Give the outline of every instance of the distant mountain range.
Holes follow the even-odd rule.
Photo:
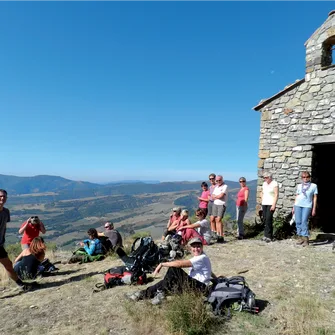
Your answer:
[[[12,200],[14,196],[18,196],[24,194],[30,194],[35,195],[31,201],[36,202],[39,193],[52,193],[49,197],[50,201],[97,196],[110,195],[133,195],[145,193],[151,193],[172,192],[189,190],[192,191],[196,190],[201,191],[201,181],[190,182],[186,181],[170,182],[129,180],[111,183],[104,185],[82,181],[75,181],[63,178],[58,176],[40,175],[32,177],[22,177],[6,175],[0,175],[0,188],[6,189]],[[237,189],[240,187],[238,182],[229,181],[225,181],[230,189]],[[257,185],[257,180],[247,182],[251,192]],[[44,194],[42,198],[47,198]]]

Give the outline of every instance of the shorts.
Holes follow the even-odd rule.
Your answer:
[[[223,218],[226,208],[226,206],[224,205],[219,205],[213,204],[212,215],[212,216],[219,217]]]
[[[211,216],[212,215],[213,205],[214,204],[213,201],[209,201],[208,204],[208,215]]]
[[[0,247],[0,259],[7,258],[8,258],[8,255],[5,249],[3,248],[5,247]]]

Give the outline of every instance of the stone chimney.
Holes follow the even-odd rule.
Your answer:
[[[328,17],[325,22],[321,25],[305,43],[306,51],[306,74],[307,78],[308,78],[307,74],[311,73],[315,71],[322,71],[330,66],[335,64],[335,60],[333,56],[333,50],[332,50],[335,45],[335,10],[332,10],[328,15]]]

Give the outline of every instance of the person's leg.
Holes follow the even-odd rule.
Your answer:
[[[236,206],[237,222],[237,233],[239,237],[243,237],[244,236],[244,232],[243,221],[247,208],[246,206]]]
[[[297,232],[297,234],[300,238],[302,235],[302,207],[298,206],[294,206],[294,212],[296,228]]]
[[[265,223],[264,236],[267,238],[272,239],[273,233],[273,212],[270,210],[271,206],[269,205],[263,205],[263,214]]]
[[[301,236],[305,237],[309,237],[308,222],[310,216],[311,210],[311,208],[309,208],[301,207],[301,211],[302,213],[301,218],[302,216],[301,229]]]
[[[183,232],[182,239],[182,244],[185,245],[187,244],[189,240],[195,237],[199,237],[204,245],[207,245],[207,243],[203,236],[199,234],[196,230],[191,228],[188,228],[181,231]]]
[[[188,275],[181,268],[169,267],[169,268],[164,278],[156,284],[149,287],[145,290],[141,291],[141,298],[146,299],[153,298],[157,292],[159,289],[159,291],[163,291],[164,293],[172,291],[175,292],[181,291],[184,283],[187,279]]]
[[[0,258],[0,262],[5,268],[7,272],[9,277],[14,281],[20,285],[22,283],[20,279],[18,277],[16,273],[13,268],[13,266],[11,260],[7,257],[5,258]]]

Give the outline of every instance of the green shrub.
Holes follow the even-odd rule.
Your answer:
[[[202,294],[187,289],[183,294],[173,296],[171,300],[167,301],[165,315],[171,332],[186,335],[193,335],[208,334],[215,325],[214,318],[208,311]]]

